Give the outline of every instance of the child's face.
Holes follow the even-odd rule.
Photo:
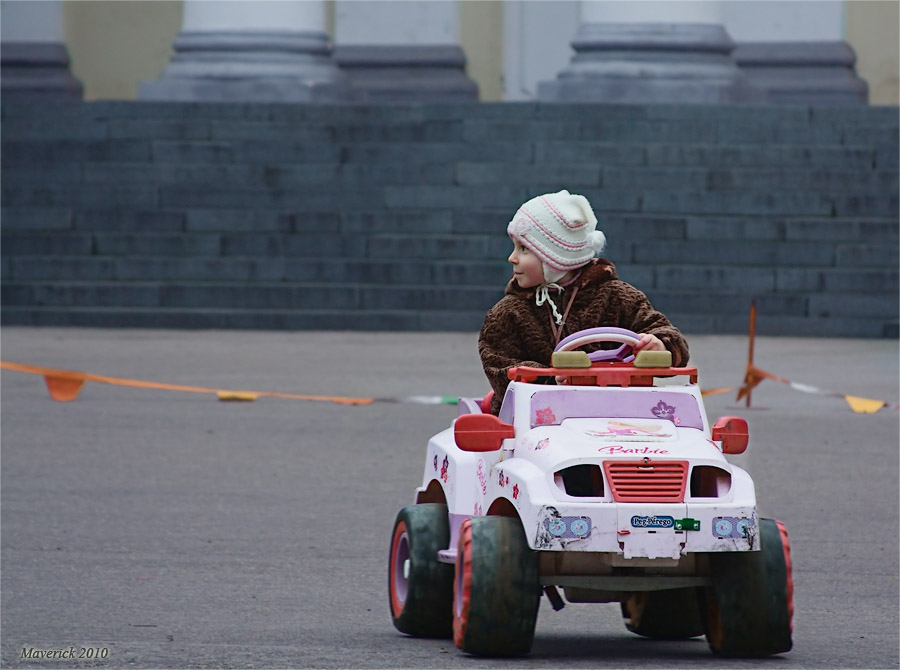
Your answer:
[[[514,248],[507,260],[513,265],[514,278],[520,287],[525,289],[535,287],[544,283],[543,269],[543,265],[541,261],[532,251],[525,247],[517,240],[513,238]]]

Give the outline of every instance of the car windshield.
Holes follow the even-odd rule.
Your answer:
[[[639,390],[621,390],[614,392],[604,389],[558,389],[537,391],[532,395],[530,422],[532,427],[544,425],[557,425],[568,418],[639,418],[668,420],[680,427],[703,429],[703,420],[696,399],[690,394],[655,389]]]

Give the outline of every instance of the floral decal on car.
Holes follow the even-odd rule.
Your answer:
[[[556,417],[551,408],[547,407],[548,408],[536,409],[536,416],[535,425],[548,425],[556,423]]]
[[[667,404],[663,401],[659,401],[657,405],[651,409],[652,414],[658,418],[672,421],[675,425],[679,425],[680,421],[675,414],[676,408],[673,406]]]

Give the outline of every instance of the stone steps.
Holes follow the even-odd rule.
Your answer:
[[[760,333],[875,337],[896,336],[898,283],[898,121],[896,108],[856,108],[503,104],[328,106],[100,102],[2,105],[2,323],[207,328],[357,328],[474,331],[508,279],[506,224],[519,204],[538,193],[566,188],[589,196],[609,241],[606,255],[677,324],[688,332],[746,332],[749,301],[758,299]]]

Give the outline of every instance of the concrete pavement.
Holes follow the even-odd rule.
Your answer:
[[[472,667],[447,640],[411,640],[394,632],[387,609],[386,566],[390,527],[397,510],[409,502],[422,470],[425,442],[455,416],[454,407],[380,403],[361,407],[268,398],[249,403],[221,403],[212,396],[88,383],[73,403],[53,403],[39,376],[2,371],[2,575],[2,661],[4,666],[79,667]],[[708,415],[739,414],[750,419],[751,444],[747,454],[735,458],[755,479],[762,514],[785,521],[793,544],[796,594],[795,649],[777,662],[791,668],[878,668],[898,665],[898,411],[886,408],[873,415],[854,414],[842,399],[804,393],[768,380],[755,390],[751,410],[735,403],[732,392],[707,398]],[[475,334],[165,331],[4,328],[0,334],[2,360],[173,384],[343,396],[479,395],[486,389],[475,350]],[[491,667],[722,667],[703,641],[650,642],[627,633],[613,605],[570,605],[558,613],[542,606],[533,655],[527,659],[490,662]],[[899,401],[897,341],[776,338],[758,338],[755,359],[758,367],[801,383],[895,403]],[[746,360],[746,337],[688,336],[703,388],[739,386]],[[22,649],[64,650],[73,646],[108,649],[107,659],[23,660]],[[734,661],[728,667],[759,667],[766,662]]]

